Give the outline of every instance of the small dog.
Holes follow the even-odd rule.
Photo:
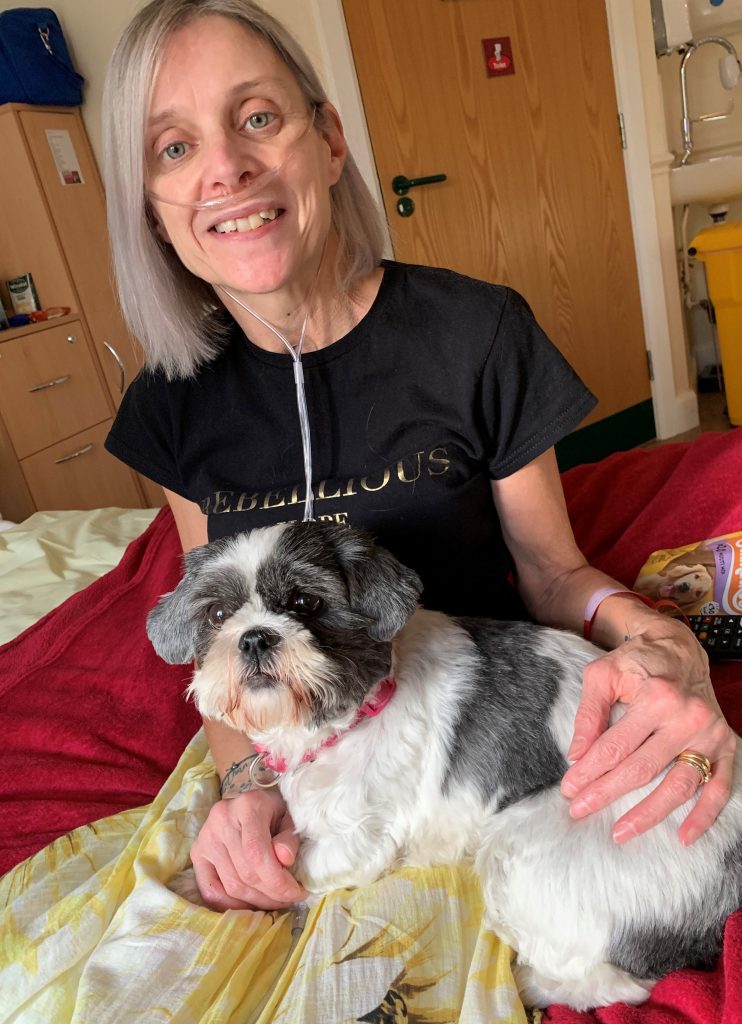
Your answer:
[[[223,539],[186,554],[184,580],[149,614],[148,632],[158,654],[170,663],[199,662],[190,690],[202,714],[246,732],[280,774],[280,787],[302,841],[295,873],[312,892],[367,884],[394,866],[472,861],[481,876],[489,926],[518,952],[517,978],[525,1002],[535,1006],[564,1001],[579,1009],[618,1001],[643,1002],[656,979],[681,966],[710,967],[719,952],[725,918],[742,903],[742,789],[738,759],[733,794],[713,828],[686,850],[675,834],[689,807],[680,808],[662,824],[622,847],[611,841],[611,824],[653,787],[644,788],[583,820],[572,820],[559,790],[585,666],[603,652],[572,634],[524,623],[454,618],[417,607],[421,580],[362,532],[333,524],[297,521]]]
[[[713,587],[713,580],[707,568],[701,564],[693,565],[672,564],[666,567],[659,572],[645,577],[640,577],[635,584],[635,589],[655,600],[666,599],[673,601],[682,608],[688,609],[702,601],[705,595],[709,594]]]

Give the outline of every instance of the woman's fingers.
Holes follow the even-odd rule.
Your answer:
[[[191,856],[199,889],[206,902],[220,910],[236,906],[263,909],[283,908],[306,898],[306,892],[282,863],[292,863],[298,850],[298,841],[279,795],[253,791],[215,804],[191,849]],[[280,836],[279,856],[273,842],[273,834],[279,823],[288,825]]]
[[[681,842],[686,846],[690,845],[711,826],[728,800],[731,794],[734,765],[734,750],[736,746],[736,737],[731,734],[732,748],[730,753],[719,758],[712,766],[712,779],[704,787],[699,799],[679,830]]]
[[[658,722],[653,714],[640,703],[599,738],[584,757],[565,774],[561,791],[573,799],[569,809],[572,817],[581,818],[606,807],[619,797],[649,784],[671,764],[671,768],[653,791],[616,822],[613,831],[613,839],[620,844],[652,828],[695,795],[701,783],[700,771],[686,763],[672,763],[681,750],[691,750],[708,757],[712,765],[712,779],[704,787],[697,803],[680,830],[681,841],[688,846],[712,824],[727,800],[731,789],[732,763],[736,740],[729,726],[709,708],[707,726],[696,734],[678,733],[678,721]]]
[[[254,888],[259,879],[259,889],[264,895],[283,906],[306,898],[306,892],[277,858],[272,839],[273,831],[286,815],[284,802],[280,800],[256,800],[241,807],[239,816],[240,842],[231,848],[231,855],[240,878],[248,880]],[[284,836],[283,845],[287,847],[288,838]]]
[[[622,843],[649,830],[667,817],[671,812],[694,796],[702,784],[701,775],[693,766],[680,762],[675,762],[658,786],[643,800],[615,823],[612,836],[617,843]],[[712,763],[712,779],[703,786],[697,802],[679,830],[679,836],[684,845],[689,845],[713,823],[729,797],[732,777],[732,756],[725,756]]]
[[[299,839],[288,811],[282,818],[278,825],[279,830],[272,840],[275,855],[283,866],[290,867],[295,862],[299,849]]]
[[[230,909],[252,909],[252,905],[247,902],[233,898],[225,891],[215,866],[206,859],[193,859],[193,863],[196,880],[200,894],[207,906],[212,910],[223,911]]]
[[[629,763],[627,759],[644,744],[655,726],[641,710],[630,708],[614,726],[598,734],[587,751],[564,775],[561,786],[562,793],[569,798],[579,795],[590,804],[585,813],[599,809],[623,793],[651,781],[667,764],[658,760],[658,752],[649,748]],[[586,787],[590,787],[589,792],[582,794]]]
[[[610,805],[613,801],[653,782],[683,750],[692,750],[710,759],[713,774],[680,831],[680,838],[687,846],[711,825],[729,796],[731,780],[731,766],[736,740],[719,709],[709,679],[705,657],[685,627],[669,623],[662,629],[674,629],[679,634],[657,639],[641,636],[586,666],[583,693],[577,713],[573,740],[567,756],[576,761],[564,775],[561,790],[572,802],[569,814],[578,819]],[[653,827],[695,795],[701,779],[693,765],[675,764],[656,788],[617,822],[613,834],[616,842],[623,842]],[[622,718],[607,728],[611,707],[619,701],[628,706]]]
[[[585,755],[608,727],[610,712],[616,698],[612,688],[607,688],[603,690],[591,690],[585,685],[576,715],[572,739],[567,755],[569,761],[576,761]],[[563,786],[564,795],[569,795],[566,791]]]

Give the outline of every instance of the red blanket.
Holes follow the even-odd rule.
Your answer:
[[[147,531],[130,545],[117,568],[57,608],[0,651],[0,689],[4,754],[0,776],[0,816],[4,833],[0,842],[0,874],[72,827],[151,801],[200,723],[194,709],[182,697],[190,669],[166,665],[155,656],[144,631],[145,615],[162,593],[173,588],[180,574],[178,541],[170,511],[162,511]],[[565,493],[578,542],[592,563],[630,586],[649,552],[742,530],[742,430],[724,434],[706,434],[694,442],[617,454],[599,463],[578,467],[564,475]],[[737,1024],[742,1021],[742,912],[727,925],[724,955],[715,972],[680,971],[657,985],[648,1004],[635,1010],[620,1004],[588,1015],[553,1006],[548,1017],[557,1024],[575,1024],[596,1019],[606,1024]],[[719,700],[735,730],[742,732],[741,665],[716,666],[712,673]]]

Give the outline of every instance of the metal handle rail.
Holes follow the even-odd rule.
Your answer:
[[[94,444],[90,443],[82,448],[70,454],[55,460],[55,464],[61,464],[79,457],[89,452],[94,448]]]
[[[70,379],[71,375],[68,374],[54,379],[47,382],[41,383],[28,389],[29,393],[39,392],[53,388],[66,382]]]
[[[111,354],[115,360],[118,366],[120,375],[119,384],[119,390],[122,395],[124,393],[126,381],[126,369],[122,360],[113,346],[107,341],[103,341],[102,344]]]

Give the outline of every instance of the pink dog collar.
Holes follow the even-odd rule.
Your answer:
[[[390,675],[381,681],[376,691],[361,707],[356,714],[355,718],[347,728],[322,742],[317,748],[306,752],[301,761],[302,764],[314,761],[321,750],[333,746],[346,734],[367,718],[374,717],[381,713],[391,700],[396,690],[397,685],[395,680]],[[286,771],[286,759],[274,757],[265,747],[255,743],[254,747],[262,756],[262,762],[264,766],[279,774]]]

